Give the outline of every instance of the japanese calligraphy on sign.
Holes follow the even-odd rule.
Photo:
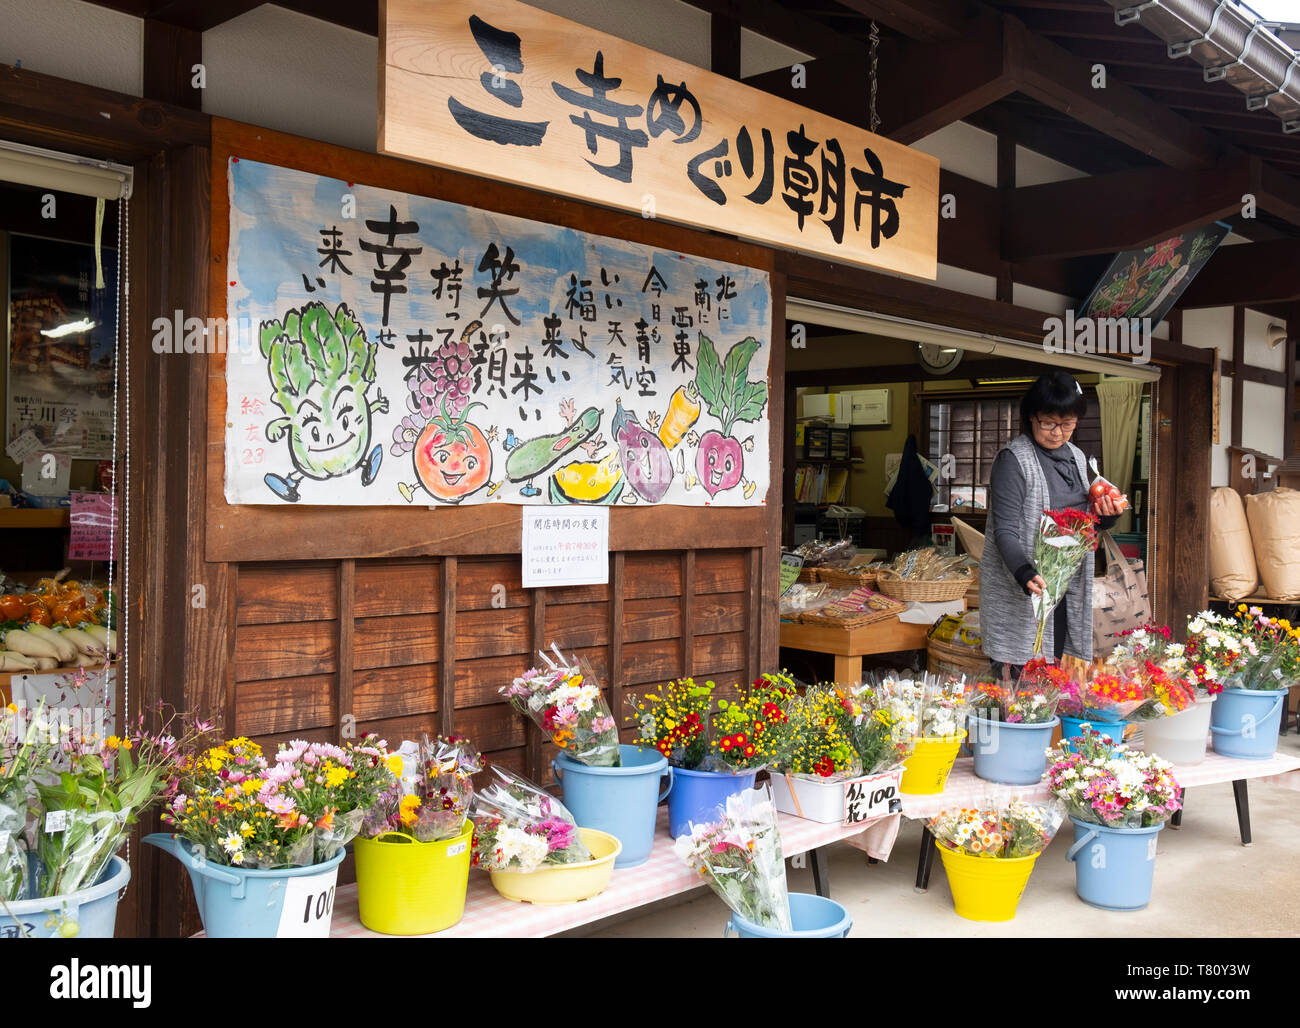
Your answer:
[[[769,483],[770,286],[766,272],[234,158],[229,163],[230,217],[226,319],[243,327],[227,353],[226,495],[228,503],[431,506],[501,502],[520,504],[657,504],[743,506],[764,503]]]
[[[511,0],[385,0],[382,11],[380,151],[707,228],[719,228],[775,245],[930,279],[937,274],[938,159],[726,78]]]

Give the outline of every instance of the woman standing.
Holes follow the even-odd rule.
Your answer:
[[[1062,370],[1039,376],[1020,402],[1021,433],[997,454],[991,470],[986,536],[994,544],[985,546],[979,570],[982,648],[993,663],[993,674],[1001,676],[1004,665],[1014,678],[1032,657],[1036,625],[1031,596],[1041,594],[1046,585],[1032,561],[1034,542],[1044,509],[1088,509],[1088,476],[1084,454],[1069,441],[1088,405],[1079,382]],[[1092,657],[1092,590],[1095,559],[1090,551],[1045,628],[1042,656],[1060,658],[1066,653],[1089,662]],[[1099,530],[1114,526],[1123,504],[1105,496],[1092,509],[1100,518]]]

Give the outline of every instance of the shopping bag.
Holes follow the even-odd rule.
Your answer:
[[[1107,570],[1105,575],[1094,579],[1092,595],[1093,605],[1093,659],[1108,656],[1120,641],[1121,633],[1139,627],[1151,620],[1151,611],[1144,562],[1135,558],[1130,560],[1124,556],[1107,530],[1099,534],[1107,556]]]

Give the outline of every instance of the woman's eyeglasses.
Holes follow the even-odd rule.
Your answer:
[[[1038,418],[1035,418],[1040,429],[1045,433],[1053,435],[1060,433],[1069,434],[1073,432],[1077,427],[1077,421],[1051,422],[1044,421]]]

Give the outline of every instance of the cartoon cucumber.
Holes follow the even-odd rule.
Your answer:
[[[564,457],[579,447],[583,447],[593,456],[598,446],[592,445],[592,438],[598,431],[603,412],[595,407],[588,408],[575,418],[573,414],[575,407],[571,399],[560,405],[561,414],[567,421],[566,427],[559,433],[544,435],[516,443],[510,450],[506,462],[506,476],[511,482],[527,481],[528,485],[521,491],[525,495],[538,495],[539,491],[531,483],[532,479],[553,467]]]

